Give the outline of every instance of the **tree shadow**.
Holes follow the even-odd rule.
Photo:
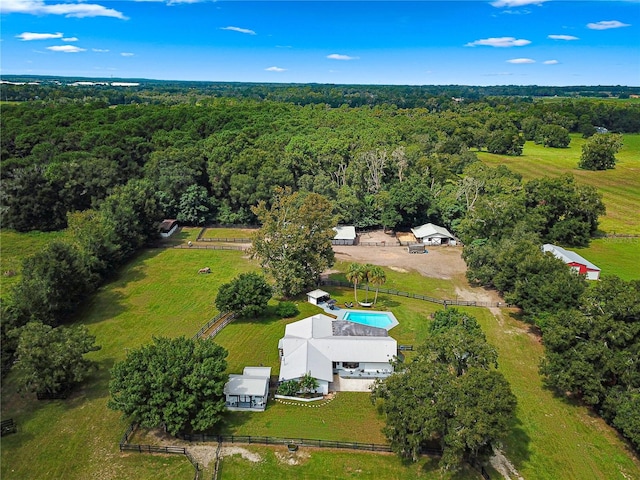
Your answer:
[[[529,461],[531,454],[530,445],[531,439],[524,428],[522,422],[516,416],[512,422],[510,431],[505,441],[508,446],[506,449],[506,455],[509,459],[519,471],[524,469],[525,464]]]

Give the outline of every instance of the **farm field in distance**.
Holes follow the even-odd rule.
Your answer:
[[[256,269],[257,265],[243,257],[242,252],[172,249],[143,251],[98,292],[77,317],[96,337],[103,350],[89,354],[99,363],[100,371],[67,401],[37,402],[32,396],[20,397],[10,374],[2,390],[2,418],[15,418],[21,434],[2,437],[2,478],[192,478],[193,469],[185,457],[119,453],[117,444],[127,424],[118,413],[107,409],[109,370],[115,361],[124,358],[127,350],[149,342],[153,335],[191,336],[216,312],[212,305],[218,287],[239,273]],[[512,385],[519,402],[518,423],[504,445],[505,454],[525,478],[632,478],[640,475],[640,466],[611,428],[585,408],[565,402],[543,389],[536,369],[543,348],[525,324],[511,318],[507,310],[495,317],[488,309],[468,309],[479,320],[491,343],[498,347],[500,368]],[[337,400],[318,410],[272,403],[264,413],[237,413],[229,416],[223,431],[230,433],[380,442],[382,422],[366,394],[338,394]],[[243,366],[263,363],[278,369],[277,343],[286,324],[319,311],[299,298],[300,315],[293,319],[280,319],[271,313],[263,320],[234,321],[215,340],[229,350],[229,372],[238,373]],[[331,478],[371,478],[370,461],[379,466],[375,470],[402,477],[432,478],[438,474],[437,462],[425,458],[423,466],[405,465],[392,455],[374,456],[369,453],[339,453],[338,462],[344,469],[335,471]],[[379,294],[379,307],[393,310],[401,324],[390,333],[402,344],[418,344],[423,338],[429,315],[440,306],[416,300]],[[281,465],[274,454],[264,451],[266,466],[260,465],[255,478],[267,478],[268,473],[282,472],[282,479],[304,472],[311,475],[331,458],[329,453],[309,449],[308,465]],[[243,472],[253,472],[256,466],[236,456],[222,460],[222,478],[235,478]],[[387,270],[394,284],[406,276],[405,289],[410,290],[421,285],[415,273]],[[352,288],[327,288],[340,303],[354,298]],[[479,478],[476,471],[469,471],[452,479]],[[212,275],[198,275],[196,270],[206,265],[212,268]],[[439,280],[451,292],[458,280]],[[425,279],[428,291],[433,279]]]
[[[640,204],[640,134],[623,134],[624,146],[616,156],[618,160],[614,169],[602,171],[581,170],[577,167],[583,145],[585,141],[580,135],[572,134],[570,147],[565,149],[546,148],[529,141],[524,145],[523,155],[514,157],[478,152],[478,157],[485,163],[492,166],[503,164],[512,170],[523,175],[525,180],[546,176],[552,177],[570,173],[581,183],[595,186],[603,195],[603,200],[606,206],[606,215],[600,217],[600,230],[610,234],[631,234],[640,235],[640,217],[637,212]]]

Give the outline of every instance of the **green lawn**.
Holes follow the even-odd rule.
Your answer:
[[[10,230],[2,229],[0,232],[0,271],[2,275],[0,282],[1,288],[0,293],[4,297],[7,289],[19,281],[22,264],[22,261],[28,256],[39,252],[49,243],[54,240],[61,239],[66,235],[66,231],[54,232],[37,232],[20,233]],[[9,271],[13,271],[16,275],[4,275]]]
[[[499,368],[508,380],[518,400],[517,419],[511,434],[504,442],[504,452],[523,477],[529,479],[600,479],[604,480],[640,478],[640,463],[615,432],[601,419],[586,408],[558,397],[543,387],[538,371],[538,366],[543,354],[543,347],[538,336],[530,331],[530,326],[516,320],[505,309],[498,318],[485,309],[467,309],[469,313],[477,317],[487,336],[488,341],[497,348],[499,356]]]
[[[242,260],[240,251],[146,250],[120,271],[116,279],[101,289],[78,316],[80,322],[88,326],[103,350],[87,355],[98,362],[100,369],[94,377],[68,400],[39,402],[30,395],[23,398],[17,394],[11,374],[2,385],[2,417],[16,419],[19,434],[2,437],[1,478],[32,479],[58,478],[75,479],[99,478],[104,479],[143,478],[190,479],[193,475],[192,467],[186,458],[179,456],[154,457],[132,453],[120,454],[117,445],[127,425],[118,412],[107,410],[109,371],[115,361],[124,358],[127,350],[149,342],[154,335],[191,336],[216,313],[213,303],[219,285],[230,280],[238,273],[255,268],[253,264]],[[197,270],[204,266],[211,266],[213,274],[198,275]]]
[[[245,239],[249,240],[256,230],[254,229],[230,228],[207,228],[204,232],[202,236],[204,238],[230,238]]]
[[[601,269],[601,275],[616,275],[627,281],[640,279],[640,270],[637,265],[640,265],[640,238],[599,238],[591,241],[590,246],[586,248],[574,248],[572,249]]]
[[[594,186],[602,193],[607,212],[600,220],[600,229],[608,233],[640,234],[640,217],[637,212],[640,201],[640,134],[624,134],[624,146],[616,156],[618,160],[615,169],[603,171],[590,171],[578,169],[577,165],[581,154],[581,148],[585,141],[581,136],[573,134],[570,147],[566,149],[546,148],[529,141],[525,145],[522,156],[514,157],[478,152],[479,159],[492,166],[503,164],[522,175],[525,180],[546,176],[552,177],[567,173],[571,173],[581,183]]]
[[[103,349],[89,355],[99,363],[100,371],[67,401],[37,402],[32,396],[20,397],[10,374],[2,388],[2,417],[16,419],[20,433],[1,438],[1,478],[59,478],[76,479],[157,478],[192,479],[190,462],[179,456],[153,456],[118,452],[117,444],[127,424],[117,412],[107,410],[109,369],[130,350],[150,341],[153,335],[191,336],[216,312],[212,304],[219,286],[241,272],[255,269],[257,265],[244,259],[241,252],[227,251],[162,249],[145,251],[120,271],[113,282],[103,287],[78,315],[79,321],[87,325]],[[500,366],[519,400],[518,423],[505,443],[506,454],[525,478],[625,478],[640,478],[640,465],[635,464],[614,431],[585,409],[565,402],[543,389],[536,369],[543,350],[537,339],[527,333],[527,326],[507,317],[499,321],[486,309],[469,309],[479,319],[489,339],[500,351]],[[230,413],[222,430],[230,433],[380,442],[382,421],[365,394],[342,392],[332,402],[319,408],[271,403],[265,413]],[[334,478],[371,478],[378,470],[384,478],[410,478],[420,473],[425,479],[439,476],[435,462],[426,460],[424,466],[403,465],[395,456],[315,451],[305,465],[286,467],[267,459],[265,465],[244,464],[242,459],[224,459],[222,478],[291,478],[295,475],[313,478],[335,461]],[[297,299],[301,313],[296,319],[280,319],[272,315],[262,320],[242,320],[231,323],[215,340],[229,350],[229,373],[239,373],[245,365],[270,365],[278,372],[277,340],[283,335],[285,324],[320,311],[302,298]],[[380,294],[379,307],[392,310],[401,323],[390,332],[402,344],[419,344],[424,338],[429,316],[439,305]],[[401,285],[404,290],[428,293],[435,287],[429,279],[388,271],[391,284]],[[340,303],[353,300],[351,288],[328,288]],[[453,282],[438,279],[442,291],[451,291]],[[212,275],[197,275],[198,268],[211,266]],[[469,472],[460,478],[478,478],[475,473]]]
[[[221,480],[232,479],[273,480],[326,479],[367,479],[404,480],[416,478],[429,479],[438,478],[455,480],[460,479],[482,478],[476,472],[465,466],[465,470],[457,475],[435,473],[437,469],[437,458],[425,458],[414,464],[406,465],[394,455],[302,448],[297,453],[289,453],[285,447],[259,447],[251,445],[242,447],[260,456],[260,462],[253,462],[243,458],[239,454],[222,458],[220,476]],[[492,478],[498,478],[492,474]]]

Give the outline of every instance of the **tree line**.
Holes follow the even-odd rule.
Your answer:
[[[475,103],[429,108],[400,109],[389,105],[353,108],[318,105],[301,106],[282,102],[207,98],[196,104],[119,106],[111,108],[103,102],[76,104],[37,101],[3,107],[1,149],[2,225],[20,231],[65,229],[69,212],[97,209],[113,191],[134,178],[150,182],[163,217],[195,225],[209,223],[255,223],[257,216],[251,208],[261,201],[270,202],[275,186],[316,193],[330,198],[338,222],[364,227],[406,228],[431,221],[454,228],[468,213],[467,186],[460,175],[477,160],[475,150],[482,149],[499,154],[520,155],[525,139],[532,139],[552,148],[567,146],[570,131],[590,135],[595,125],[611,123],[581,112],[622,112],[619,131],[640,131],[640,106],[612,106],[591,101],[571,101],[552,103],[492,102],[487,99]],[[583,166],[587,168],[612,168],[620,139],[603,146],[604,135],[595,135]]]

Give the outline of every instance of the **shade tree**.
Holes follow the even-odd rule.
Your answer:
[[[220,423],[225,408],[224,385],[227,380],[226,367],[227,350],[210,340],[196,339],[155,337],[151,343],[130,351],[125,359],[116,363],[111,371],[109,408],[122,412],[126,418],[148,428],[163,427],[168,433],[175,435],[182,431],[205,431]]]
[[[597,133],[590,137],[582,146],[582,153],[578,164],[579,168],[590,170],[603,170],[615,168],[616,160],[615,154],[622,148],[622,136],[618,134],[603,134]]]
[[[268,302],[272,295],[272,288],[266,281],[265,276],[255,273],[245,273],[240,275],[228,283],[221,285],[215,300],[215,304],[219,311],[229,311],[237,313],[239,316],[250,317],[256,317],[266,310]]]
[[[61,327],[54,328],[39,322],[30,322],[19,330],[19,338],[15,355],[16,363],[14,369],[16,380],[20,390],[24,392],[55,394],[66,392],[82,382],[90,375],[91,371],[97,368],[97,364],[83,355],[101,348],[95,344],[95,336],[91,335],[85,326]]]
[[[403,458],[416,461],[423,449],[438,447],[442,452],[440,464],[443,469],[457,470],[465,460],[476,461],[490,455],[495,442],[508,433],[515,414],[516,400],[506,380],[496,369],[497,353],[488,344],[475,319],[454,309],[437,312],[424,344],[418,350],[418,355],[408,364],[396,364],[396,373],[385,379],[376,381],[372,391],[372,401],[385,415],[384,435],[389,439],[392,449]]]
[[[315,193],[293,192],[289,187],[282,188],[277,187],[270,207],[263,201],[251,209],[261,223],[261,229],[254,235],[251,255],[258,259],[264,271],[274,279],[276,291],[283,296],[288,297],[298,294],[307,287],[316,283],[321,273],[334,264],[334,254],[331,241],[335,235],[333,228],[336,224],[332,211],[332,204],[328,199]]]

